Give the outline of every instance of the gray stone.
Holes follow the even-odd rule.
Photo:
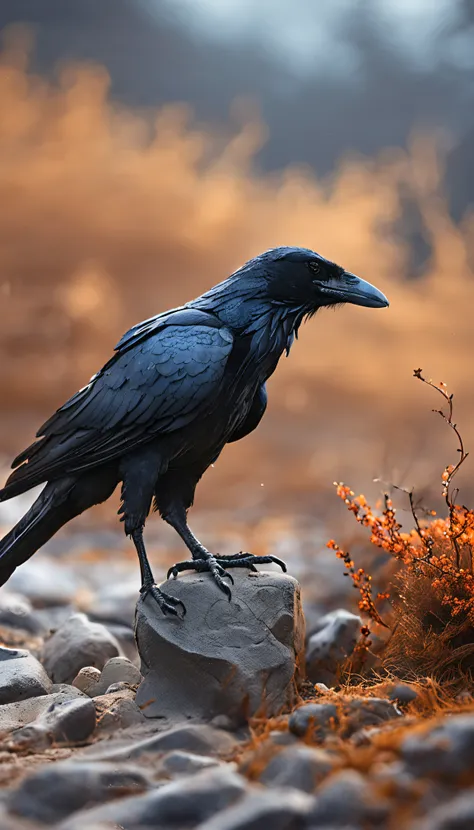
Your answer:
[[[439,805],[422,820],[413,827],[413,830],[471,830],[474,826],[474,789],[470,789],[461,793],[447,803]]]
[[[44,631],[44,626],[33,609],[32,605],[28,598],[18,594],[12,593],[2,588],[0,591],[0,627],[6,627],[23,630],[33,634],[38,634]]]
[[[334,766],[334,759],[330,754],[321,749],[297,745],[288,747],[275,756],[268,764],[259,777],[261,783],[274,788],[291,787],[309,793],[313,793],[322,780],[331,772]]]
[[[389,699],[401,706],[407,705],[417,699],[418,695],[417,691],[407,684],[398,683],[392,687],[389,693]]]
[[[119,682],[111,684],[106,690],[104,694],[110,694],[122,691],[130,691],[130,684],[123,682]]]
[[[32,697],[49,694],[52,684],[42,665],[26,650],[4,648],[0,646],[0,704],[6,704]]]
[[[92,697],[105,694],[110,686],[119,682],[127,683],[130,686],[135,686],[139,684],[142,678],[139,670],[134,666],[132,662],[125,657],[114,657],[108,660],[103,669],[100,677],[95,686],[91,688],[88,694]]]
[[[35,608],[35,614],[42,626],[45,633],[49,636],[53,633],[71,617],[78,610],[73,606],[69,604],[68,605],[58,606],[51,606],[43,608]]]
[[[105,744],[96,744],[87,749],[87,757],[96,757],[102,760],[133,760],[151,754],[163,753],[174,750],[180,750],[206,756],[227,755],[235,749],[237,742],[230,734],[224,731],[218,730],[206,725],[186,724],[155,734],[142,740],[129,742],[125,744],[115,745],[112,741]]]
[[[390,803],[379,794],[375,792],[365,776],[353,769],[345,769],[330,776],[320,787],[318,791],[318,796],[311,814],[310,827],[318,828],[325,825],[336,828],[344,828],[353,826],[362,827],[384,826],[390,810]]]
[[[0,706],[0,734],[6,733],[22,727],[34,721],[53,704],[72,699],[82,698],[86,697],[80,691],[69,686],[60,687],[57,692],[53,685],[51,694],[12,703]]]
[[[111,702],[101,716],[97,728],[98,734],[108,732],[112,732],[142,723],[145,719],[143,714],[133,699],[121,697],[117,697],[117,693],[113,693],[102,696],[104,698],[110,698]],[[95,697],[94,702],[101,699]]]
[[[107,693],[130,688],[132,686],[137,686],[142,679],[139,669],[126,657],[121,656],[111,658],[104,666],[102,672],[92,666],[88,666],[81,669],[74,679],[72,683],[91,697],[95,697],[103,695]]]
[[[312,739],[321,741],[339,725],[339,719],[337,707],[333,704],[325,703],[307,703],[296,709],[291,715],[288,722],[290,732],[299,737],[308,737]]]
[[[236,773],[222,766],[200,772],[189,777],[181,778],[145,795],[122,799],[90,810],[78,812],[59,825],[59,830],[82,830],[100,822],[114,824],[129,830],[142,827],[151,828],[192,828],[229,806],[242,796],[246,788],[246,781]]]
[[[45,644],[43,659],[46,670],[55,682],[67,682],[72,683],[81,668],[91,666],[99,669],[103,668],[107,660],[118,655],[120,651],[119,644],[106,628],[101,623],[93,623],[83,614],[75,614],[65,621]]]
[[[306,669],[308,677],[313,683],[322,682],[330,686],[336,685],[338,681],[338,672],[341,665],[352,652],[360,636],[362,621],[360,617],[344,609],[337,609],[327,614],[319,620],[319,625],[313,624],[313,632],[308,641],[306,652]]]
[[[403,715],[398,708],[390,701],[383,698],[356,698],[343,700],[342,709],[344,717],[344,722],[342,730],[342,737],[349,737],[360,729],[371,726],[378,726],[384,722],[399,718]]]
[[[474,714],[466,713],[445,718],[435,726],[428,726],[424,732],[409,734],[403,741],[401,745],[401,756],[412,773],[419,776],[432,776],[451,781],[456,780],[462,775],[474,773]]]
[[[73,603],[78,591],[82,588],[86,587],[86,583],[80,577],[76,569],[65,565],[61,565],[54,559],[42,555],[41,560],[32,559],[28,561],[15,571],[9,581],[9,588],[14,591],[25,596],[30,600],[34,607],[41,608],[53,606],[61,606]]]
[[[97,687],[101,676],[101,671],[94,667],[93,666],[82,667],[72,682],[72,686],[76,687],[86,694],[93,696],[89,692]]]
[[[83,692],[79,689],[71,684],[63,683],[54,683],[51,688],[51,694],[56,693],[62,693],[64,697],[69,699],[81,697],[85,696]]]
[[[232,731],[234,730],[235,726],[233,723],[231,718],[224,714],[221,714],[216,716],[210,721],[210,725],[216,728],[221,729]]]
[[[149,789],[151,785],[146,773],[132,767],[101,763],[73,763],[67,761],[41,767],[21,782],[20,786],[7,797],[8,808],[12,813],[22,817],[50,824],[60,821],[76,811],[112,800],[119,797],[135,795]]]
[[[21,749],[34,748],[44,748],[52,744],[72,744],[81,743],[89,738],[95,728],[96,718],[94,703],[90,698],[84,696],[80,698],[55,701],[46,710],[42,712],[34,722],[11,733],[8,742],[8,747]]]
[[[301,610],[299,585],[291,576],[279,573],[233,571],[232,602],[220,591],[209,574],[191,574],[164,583],[163,589],[185,602],[187,613],[183,620],[162,614],[151,597],[141,598],[137,606],[136,635],[142,660],[142,673],[145,678],[137,692],[137,704],[148,704],[144,712],[147,717],[192,718],[210,720],[220,714],[227,714],[236,725],[245,722],[248,717],[260,711],[267,716],[278,714],[286,706],[294,702],[297,667],[303,665],[304,621]]]
[[[290,790],[279,792],[253,789],[241,800],[198,826],[197,830],[306,830],[309,826],[309,818],[313,804],[313,799],[302,793]]]
[[[107,622],[106,626],[108,630],[115,638],[119,644],[123,655],[129,659],[137,668],[140,664],[140,661],[133,629],[122,625]]]
[[[200,755],[180,750],[174,750],[166,754],[162,759],[160,765],[160,771],[171,778],[179,775],[188,775],[219,764],[219,761],[212,757]]]
[[[96,593],[89,605],[88,612],[93,619],[106,624],[110,622],[127,627],[132,630],[134,623],[135,607],[140,587],[137,580],[133,579],[133,581],[127,581],[121,580],[113,584],[106,584]]]
[[[294,745],[299,743],[297,736],[291,732],[287,731],[275,730],[271,730],[268,735],[268,740],[272,742],[273,745],[283,747]]]

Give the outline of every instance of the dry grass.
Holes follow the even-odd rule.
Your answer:
[[[356,567],[350,555],[331,540],[328,545],[344,563],[346,571],[360,594],[359,611],[384,634],[379,650],[380,665],[398,678],[413,680],[429,677],[444,685],[452,693],[469,687],[474,671],[474,511],[456,502],[460,491],[454,486],[454,479],[468,457],[461,433],[453,419],[453,395],[448,393],[444,383],[437,385],[425,379],[418,368],[414,373],[416,378],[437,391],[443,399],[445,409],[435,409],[455,435],[458,443],[456,463],[447,466],[441,475],[442,492],[447,514],[446,518],[434,518],[434,511],[425,509],[417,502],[413,491],[404,491],[409,501],[414,527],[408,532],[403,531],[390,496],[386,493],[382,512],[377,516],[363,496],[356,497],[349,488],[341,484],[337,486],[338,493],[358,522],[369,529],[371,544],[387,553],[397,564],[396,572],[384,591],[375,594],[371,576],[366,569]],[[355,662],[360,670],[364,667],[360,655],[370,651],[370,627],[363,626],[361,646]],[[380,604],[384,604],[384,613],[379,612]],[[354,659],[350,667],[354,672]]]

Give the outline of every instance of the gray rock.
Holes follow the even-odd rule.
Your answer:
[[[219,761],[212,757],[200,755],[180,750],[174,750],[166,754],[162,759],[160,765],[160,771],[171,778],[179,775],[188,775],[219,764]]]
[[[0,733],[6,733],[22,727],[34,721],[53,704],[68,700],[86,697],[80,691],[69,686],[60,687],[58,691],[54,691],[55,687],[53,685],[51,694],[12,703],[0,706]]]
[[[314,803],[312,798],[300,792],[289,790],[281,792],[271,791],[261,791],[254,789],[234,805],[215,815],[210,819],[199,825],[195,830],[306,830],[309,826],[309,817]]]
[[[288,747],[275,756],[268,764],[259,777],[261,783],[271,787],[279,788],[291,787],[309,793],[313,793],[322,780],[331,772],[334,766],[334,759],[330,754],[321,749],[297,745]]]
[[[108,630],[115,638],[119,644],[123,655],[129,659],[138,668],[140,661],[133,629],[122,625],[107,622],[106,626]]]
[[[95,728],[96,722],[96,715],[93,701],[86,697],[55,701],[46,710],[42,712],[34,722],[15,731],[11,734],[8,743],[9,748],[44,748],[52,744],[72,744],[81,743],[89,738]]]
[[[244,723],[247,718],[261,710],[268,716],[277,714],[295,699],[296,665],[303,665],[304,621],[301,610],[299,585],[291,576],[279,573],[254,573],[233,571],[234,581],[231,603],[219,590],[209,574],[192,574],[164,583],[163,589],[185,602],[187,613],[183,620],[162,614],[151,597],[141,598],[137,606],[136,635],[142,660],[142,673],[145,678],[137,692],[137,704],[149,703],[144,712],[147,717],[193,718],[210,720],[218,714],[227,714],[235,724]]]
[[[105,695],[110,694],[122,691],[130,691],[130,684],[123,682],[118,682],[110,685],[106,690]]]
[[[345,769],[330,776],[321,786],[318,791],[318,796],[311,814],[310,827],[318,828],[325,825],[336,828],[343,828],[355,826],[367,828],[384,826],[390,810],[390,803],[373,790],[366,777],[352,769]]]
[[[139,669],[126,657],[120,656],[109,659],[101,672],[93,666],[89,666],[82,668],[73,680],[73,684],[79,688],[91,697],[101,696],[107,693],[130,688],[132,686],[137,686],[142,679]]]
[[[313,683],[322,682],[330,686],[336,685],[338,681],[338,671],[340,666],[353,651],[360,636],[362,621],[360,617],[344,609],[338,609],[327,614],[321,618],[318,625],[313,624],[313,632],[308,641],[306,652],[306,669],[308,677]]]
[[[150,754],[163,753],[174,750],[180,750],[206,756],[227,755],[236,747],[237,741],[229,733],[204,725],[188,724],[163,731],[139,741],[134,741],[114,746],[112,741],[105,744],[96,744],[87,749],[87,756],[107,760],[119,761],[124,760],[133,760]]]
[[[92,687],[88,693],[92,697],[105,694],[110,686],[117,683],[122,682],[126,683],[130,686],[135,686],[139,684],[142,678],[139,670],[134,666],[132,662],[125,657],[114,657],[108,660],[103,669],[100,677],[95,686]]]
[[[139,593],[139,583],[134,579],[131,581],[120,580],[114,584],[107,584],[98,591],[91,602],[88,611],[89,615],[95,620],[107,623],[115,623],[132,629],[134,624],[135,607]]]
[[[83,614],[75,614],[63,623],[53,636],[45,643],[43,659],[46,670],[55,682],[67,682],[72,683],[81,668],[91,666],[102,669],[109,658],[119,655],[120,649],[119,644],[106,628],[101,623],[93,623]]]
[[[25,818],[51,824],[60,821],[76,811],[112,800],[119,797],[135,795],[149,789],[151,785],[146,773],[129,766],[120,766],[103,763],[73,763],[66,761],[41,767],[23,781],[17,789],[11,793],[7,799],[7,806],[12,813]]]
[[[383,790],[390,792],[390,796],[396,801],[411,800],[413,797],[415,778],[408,771],[404,763],[398,759],[376,764],[372,767],[370,775],[371,781]],[[425,788],[424,795],[430,800],[434,792]],[[436,799],[439,794],[439,789],[436,793]]]
[[[231,718],[224,714],[220,714],[211,719],[210,725],[218,729],[222,729],[232,731],[234,730],[235,726],[233,723]]]
[[[140,796],[122,799],[87,811],[80,811],[59,825],[59,830],[83,830],[96,823],[103,822],[118,825],[129,830],[142,827],[151,828],[192,828],[229,806],[242,796],[246,788],[246,781],[236,773],[223,767],[216,767],[165,785],[159,789]]]
[[[97,687],[101,677],[101,671],[93,666],[88,666],[82,668],[78,673],[72,682],[72,686],[76,687],[86,694],[93,696],[89,692]]]
[[[0,704],[6,704],[32,697],[49,694],[52,684],[42,665],[26,650],[12,649],[0,647]]]
[[[339,719],[337,707],[333,704],[325,703],[307,703],[296,709],[291,715],[288,722],[290,732],[299,737],[311,737],[312,740],[317,740],[321,741],[339,725]]]
[[[356,698],[343,701],[342,710],[344,717],[344,722],[342,732],[342,737],[349,737],[360,729],[371,726],[378,726],[384,722],[399,718],[403,715],[398,708],[390,701],[383,698]]]
[[[471,788],[465,792],[461,793],[447,803],[439,805],[422,820],[414,826],[413,830],[471,830],[474,826],[474,789]]]
[[[71,699],[85,696],[82,691],[71,684],[63,683],[54,683],[51,688],[51,694],[60,693],[66,698]]]
[[[474,714],[468,713],[447,717],[435,726],[429,726],[424,732],[409,734],[403,741],[401,745],[401,756],[412,773],[419,776],[432,776],[451,781],[458,779],[460,775],[472,774],[474,770]]]
[[[268,735],[268,739],[273,745],[283,747],[291,746],[299,743],[297,736],[291,732],[287,731],[275,730],[271,730]]]
[[[69,605],[57,606],[53,606],[42,608],[35,608],[35,614],[42,626],[45,633],[49,636],[53,633],[71,617],[77,610],[73,605],[67,604]]]
[[[15,571],[9,581],[9,588],[14,591],[25,596],[30,600],[34,607],[41,608],[53,606],[61,606],[73,603],[78,591],[87,586],[74,568],[59,564],[56,560],[42,555],[41,560],[32,559],[28,561]]]
[[[418,698],[418,692],[410,686],[406,684],[399,683],[393,686],[389,693],[389,699],[401,706],[407,705]]]
[[[94,702],[106,698],[111,698],[110,704],[106,709],[101,716],[97,728],[98,734],[109,732],[114,732],[119,729],[127,728],[145,722],[145,717],[133,699],[121,697],[117,697],[117,693],[112,693],[103,696],[102,698],[95,698]]]
[[[33,634],[38,634],[44,631],[44,627],[41,621],[33,609],[31,602],[24,596],[1,589],[0,592],[0,627],[6,627],[23,630]]]

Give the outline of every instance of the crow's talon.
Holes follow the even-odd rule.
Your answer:
[[[182,601],[162,591],[154,584],[144,585],[140,588],[140,593],[144,598],[148,595],[151,595],[165,615],[170,614],[183,619],[186,614],[186,607]],[[181,605],[181,614],[178,609]]]
[[[221,590],[225,593],[228,598],[229,601],[231,601],[232,595],[231,589],[230,588],[223,580],[218,574],[213,574],[216,583]]]
[[[224,566],[220,564],[219,560],[210,554],[208,557],[197,558],[192,560],[180,562],[169,568],[167,576],[169,580],[170,577],[176,578],[178,574],[186,570],[193,570],[199,573],[210,572],[219,588],[231,599],[231,591],[229,587],[223,580],[226,578],[234,585],[234,580],[232,575],[227,573]]]
[[[210,555],[178,563],[168,569],[167,577],[177,578],[178,574],[186,570],[193,570],[199,573],[206,572],[210,572],[219,588],[231,599],[231,590],[228,585],[224,582],[224,578],[228,578],[233,586],[234,580],[232,576],[226,569],[231,568],[246,568],[253,572],[258,572],[256,565],[273,563],[279,565],[285,573],[287,569],[285,563],[281,560],[273,556],[257,556],[243,552],[232,555],[214,556]]]
[[[211,565],[211,571],[217,582],[217,577],[222,578],[228,578],[232,585],[234,584],[234,580],[231,574],[226,571],[223,566],[222,567],[218,561],[217,565],[213,567]]]
[[[198,560],[191,560],[178,563],[168,569],[167,576],[168,580],[171,576],[176,579],[179,573],[185,570],[189,569],[193,569],[198,570],[196,567]],[[199,560],[200,562],[204,560]]]
[[[256,565],[261,564],[276,564],[281,568],[283,572],[287,572],[286,564],[278,558],[270,555],[262,556],[258,556],[247,553],[240,553],[228,556],[220,556],[215,559],[223,568],[233,568],[238,567],[247,568],[253,571],[257,571]]]

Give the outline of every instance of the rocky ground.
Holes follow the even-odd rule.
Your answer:
[[[319,600],[307,603],[305,634],[298,582],[273,570],[256,575],[236,571],[231,604],[204,575],[181,577],[166,587],[187,604],[185,620],[163,619],[148,599],[139,601],[135,625],[141,660],[134,635],[136,585],[116,568],[114,585],[104,584],[101,561],[73,568],[43,554],[25,565],[0,592],[0,830],[56,826],[62,830],[98,830],[102,828],[198,828],[202,830],[363,830],[373,828],[421,830],[471,830],[474,826],[474,702],[468,690],[453,702],[430,682],[408,684],[386,679],[372,684],[338,686],[338,669],[360,635],[360,618],[343,608],[335,608],[329,590],[325,609]]]

